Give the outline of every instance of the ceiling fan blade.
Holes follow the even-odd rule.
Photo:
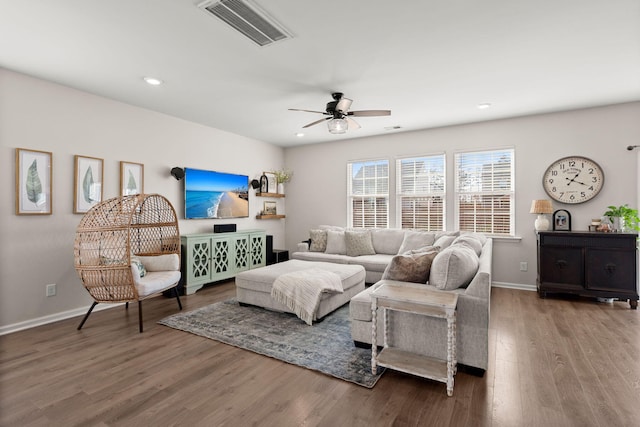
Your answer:
[[[310,110],[302,109],[294,109],[290,108],[289,111],[294,111],[309,112],[313,113],[328,114],[328,113],[321,111]]]
[[[391,111],[389,110],[361,110],[359,111],[351,111],[346,113],[347,115],[352,116],[387,116],[391,115]]]
[[[361,128],[361,126],[354,120],[349,117],[346,117],[346,119],[348,123],[348,129],[351,130],[355,130]]]
[[[336,105],[335,110],[341,112],[346,113],[350,107],[352,103],[352,100],[347,98],[341,97],[343,98],[340,98]]]
[[[303,127],[303,128],[307,128],[325,121],[331,119],[329,118],[323,118],[316,121],[310,123],[304,126]]]

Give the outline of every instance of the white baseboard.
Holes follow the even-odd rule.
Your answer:
[[[520,290],[531,291],[537,291],[537,287],[535,285],[523,284],[512,283],[504,282],[499,282],[493,281],[492,283],[492,287],[496,287],[503,288]]]
[[[0,336],[43,325],[83,315],[85,315],[89,308],[89,305],[88,307],[75,309],[37,318],[4,326],[0,326]],[[117,304],[99,304],[94,308],[93,312],[114,308],[114,307],[123,305],[123,303]]]
[[[89,307],[85,307],[54,314],[13,324],[4,326],[0,326],[0,336],[51,323],[86,314]],[[538,291],[535,285],[520,284],[494,281],[492,283],[492,287],[496,287],[521,290],[530,291]],[[98,304],[94,309],[94,311],[99,311],[116,307],[123,304]]]

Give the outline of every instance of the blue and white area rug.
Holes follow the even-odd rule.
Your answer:
[[[385,369],[379,367],[377,376],[371,373],[371,351],[355,347],[351,338],[348,305],[342,307],[327,316],[320,322],[310,326],[292,314],[275,312],[252,306],[240,306],[234,298],[189,312],[175,314],[159,321],[160,324],[215,340],[326,374],[369,388],[374,386]]]

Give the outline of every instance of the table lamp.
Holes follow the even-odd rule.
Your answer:
[[[550,223],[545,214],[553,213],[552,205],[550,200],[533,200],[531,206],[530,213],[539,215],[535,221],[534,226],[536,231],[545,231],[549,230]]]

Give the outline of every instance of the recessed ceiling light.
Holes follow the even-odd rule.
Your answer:
[[[300,133],[296,133],[295,136],[300,137],[304,137],[305,135],[304,133],[298,132]]]
[[[149,84],[155,86],[161,85],[163,82],[163,81],[157,78],[151,77],[143,77],[144,81]]]
[[[480,109],[487,109],[491,107],[491,103],[479,103],[481,104],[477,104],[477,108]]]

